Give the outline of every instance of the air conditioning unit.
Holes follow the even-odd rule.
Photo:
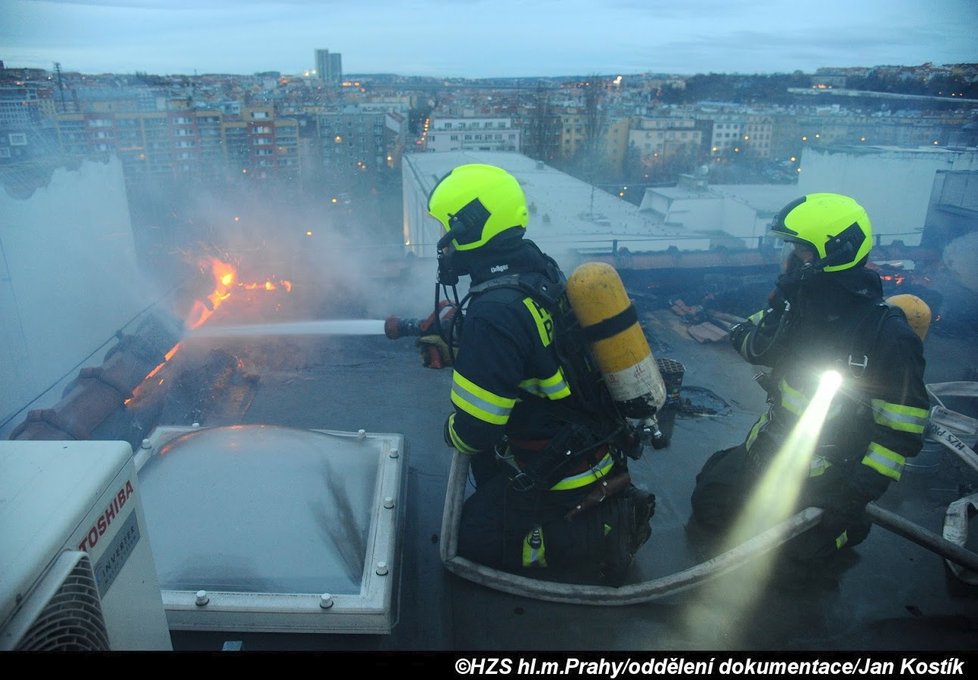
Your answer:
[[[45,651],[90,650],[171,650],[172,646],[156,570],[151,551],[131,447],[126,442],[71,441],[0,441],[0,650]]]

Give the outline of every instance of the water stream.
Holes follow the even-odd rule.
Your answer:
[[[384,321],[372,319],[347,319],[345,320],[315,320],[278,323],[216,326],[206,325],[187,334],[186,338],[259,336],[306,335],[384,335]]]

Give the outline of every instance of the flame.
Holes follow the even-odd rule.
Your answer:
[[[202,267],[210,267],[215,287],[205,300],[196,300],[184,324],[187,330],[193,330],[198,328],[210,318],[223,301],[229,298],[231,294],[231,288],[235,283],[237,272],[233,265],[214,257],[211,257],[201,262]]]
[[[185,330],[194,330],[203,325],[214,313],[222,303],[231,297],[232,289],[238,287],[247,290],[258,290],[273,291],[283,289],[290,293],[294,287],[290,280],[269,278],[260,283],[255,282],[247,283],[239,282],[236,268],[230,263],[215,257],[206,257],[199,262],[202,269],[210,269],[214,283],[214,290],[204,300],[195,300],[184,322]],[[145,376],[142,383],[134,389],[131,397],[124,402],[127,406],[140,392],[144,384],[156,375],[163,367],[182,347],[182,342],[177,342],[164,356],[163,360]],[[162,378],[158,384],[164,383]]]
[[[905,280],[905,275],[897,273],[895,274],[888,274],[881,277],[884,281],[892,282],[896,285],[902,285]]]
[[[274,280],[269,279],[261,283],[238,283],[239,286],[247,290],[253,290],[262,289],[268,291],[278,290],[279,287],[284,288],[287,292],[291,292],[292,288],[292,283],[287,280],[281,280],[276,283]]]

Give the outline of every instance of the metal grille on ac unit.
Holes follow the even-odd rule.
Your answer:
[[[14,649],[20,651],[98,651],[110,649],[97,587],[88,554],[78,551],[65,551],[55,562],[49,571],[25,601],[22,608],[8,627],[17,641]]]

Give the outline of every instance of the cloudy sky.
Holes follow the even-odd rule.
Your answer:
[[[51,67],[57,61],[68,71],[170,74],[282,72],[296,74],[313,67],[313,51],[322,47],[342,54],[344,72],[475,77],[667,72],[672,73],[813,71],[820,66],[870,66],[883,64],[978,63],[978,0],[277,0],[0,0],[0,58],[9,66]]]

